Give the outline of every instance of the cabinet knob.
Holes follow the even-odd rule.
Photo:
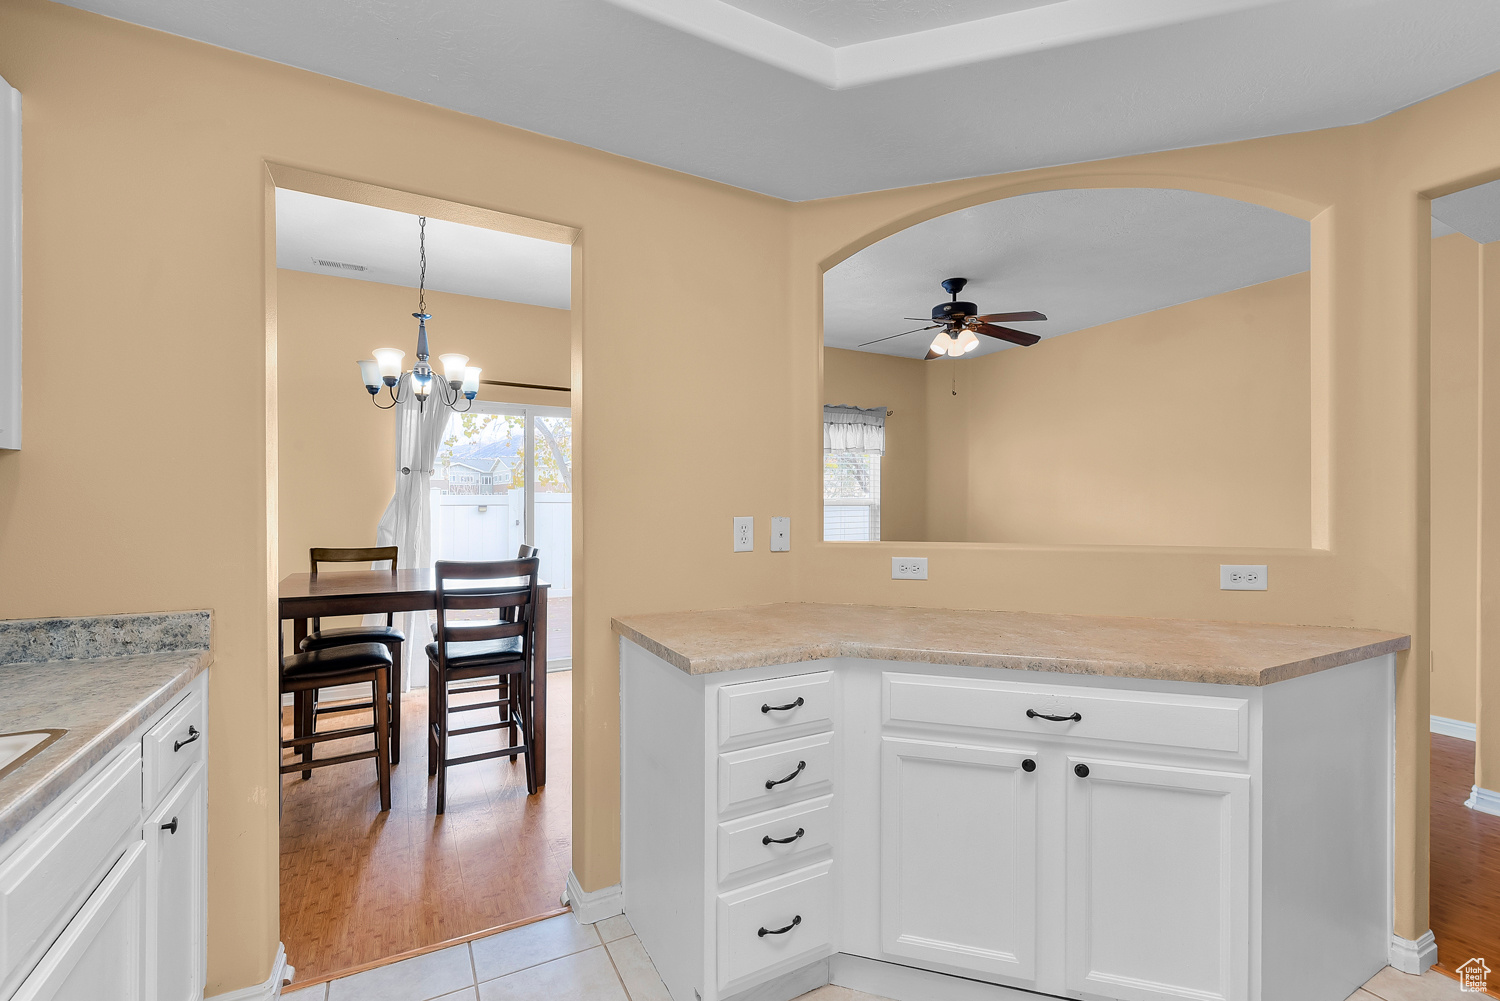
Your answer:
[[[1074,773],[1080,778],[1087,778],[1091,772],[1089,768],[1086,764],[1080,763],[1074,766]]]
[[[1022,766],[1023,771],[1030,773],[1036,771],[1036,763],[1032,758],[1027,758],[1022,761],[1021,768]]]
[[[171,818],[170,822],[161,824],[160,827],[162,830],[166,830],[175,835],[179,825],[178,818],[175,816]]]

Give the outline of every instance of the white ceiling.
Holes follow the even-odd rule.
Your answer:
[[[417,288],[419,276],[418,216],[286,189],[276,189],[277,267]],[[437,219],[427,219],[427,287],[439,291],[565,309],[569,308],[571,288],[571,246]],[[357,265],[365,270],[338,265]]]
[[[1310,225],[1304,220],[1255,205],[1195,192],[1157,189],[1086,189],[1042,192],[995,201],[933,219],[897,233],[845,260],[824,275],[824,341],[829,347],[856,348],[863,342],[925,325],[902,318],[929,316],[932,306],[949,298],[939,282],[954,275],[971,279],[959,299],[975,302],[983,313],[1037,309],[1050,319],[1006,325],[1050,337],[1305,271],[1310,267]],[[889,340],[864,350],[911,358],[923,358],[935,332],[927,331]],[[1008,343],[983,337],[976,354],[1006,349]]]
[[[1500,3],[1488,0],[897,0],[446,0],[442,3],[397,3],[390,0],[71,0],[79,7],[619,154],[789,199],[806,199],[1367,121],[1500,68]],[[316,106],[289,111],[316,117]]]
[[[1460,191],[1434,200],[1432,204],[1433,237],[1460,231],[1478,243],[1489,243],[1500,240],[1500,180]]]

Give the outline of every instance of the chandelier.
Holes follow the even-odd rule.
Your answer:
[[[438,356],[443,368],[443,378],[437,380],[430,365],[425,321],[431,317],[425,306],[425,219],[419,216],[419,250],[420,266],[418,311],[412,314],[419,322],[415,365],[405,388],[397,390],[403,376],[404,351],[393,348],[374,349],[374,359],[357,361],[363,382],[375,405],[382,410],[407,402],[414,393],[421,411],[427,399],[434,395],[440,404],[460,413],[469,411],[477,394],[481,369],[468,365],[468,355],[447,353]],[[392,402],[383,406],[378,399],[383,384]],[[461,400],[466,402],[462,409],[458,406]]]

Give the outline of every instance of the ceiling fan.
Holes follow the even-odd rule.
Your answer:
[[[940,303],[931,310],[931,325],[876,339],[859,345],[861,347],[913,333],[942,328],[931,343],[925,361],[945,356],[957,358],[976,349],[980,342],[977,335],[981,334],[1023,346],[1033,345],[1041,339],[1038,335],[998,325],[998,322],[1038,321],[1048,319],[1044,314],[1034,311],[1019,311],[979,315],[975,303],[958,301],[958,295],[967,284],[968,278],[956,277],[944,280],[941,285],[952,297],[952,301]]]

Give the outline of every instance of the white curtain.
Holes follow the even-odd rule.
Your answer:
[[[430,482],[451,411],[432,398],[420,409],[415,394],[410,391],[411,374],[406,373],[397,388],[398,395],[407,394],[405,401],[394,408],[396,424],[395,487],[394,495],[377,527],[377,546],[399,546],[399,568],[418,568],[431,566]],[[425,661],[424,647],[431,640],[428,612],[400,613],[395,619],[407,639],[403,646],[402,690],[409,690],[414,680],[425,685],[425,673],[412,671],[411,665]]]
[[[866,408],[844,405],[826,405],[824,409],[824,448],[826,452],[859,452],[883,455],[885,450],[885,436],[884,425],[886,407]]]

